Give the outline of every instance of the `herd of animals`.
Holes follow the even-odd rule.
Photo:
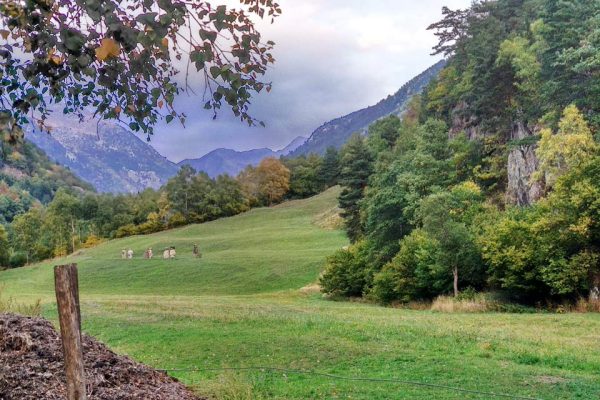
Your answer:
[[[172,247],[165,248],[163,252],[163,259],[174,259],[176,256],[176,251],[174,246],[170,246]],[[121,254],[121,259],[134,259],[134,253],[132,249],[122,249]],[[154,255],[151,247],[146,249],[144,253],[144,259],[152,259]],[[194,257],[199,258],[201,255],[197,244],[194,244],[193,248],[192,253]]]

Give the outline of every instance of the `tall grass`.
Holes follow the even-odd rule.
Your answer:
[[[571,310],[575,312],[584,313],[591,312],[600,313],[600,300],[595,300],[580,298]]]
[[[0,313],[14,313],[29,316],[41,316],[41,300],[37,299],[34,303],[23,303],[17,302],[13,297],[7,297],[3,296],[3,287],[0,287]]]
[[[494,311],[498,309],[497,303],[489,300],[485,295],[478,295],[472,298],[461,298],[455,299],[454,297],[444,296],[440,296],[434,300],[431,306],[431,310],[434,311],[449,313],[459,312],[459,313],[482,312]]]

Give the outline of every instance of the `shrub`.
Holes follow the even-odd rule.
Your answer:
[[[102,243],[103,239],[99,237],[94,234],[92,234],[88,236],[86,240],[83,244],[83,248],[89,248],[94,247]]]
[[[27,256],[25,253],[21,252],[15,252],[10,256],[9,261],[8,263],[10,268],[16,268],[24,266],[27,262]]]
[[[169,228],[173,228],[185,225],[187,221],[185,217],[182,213],[178,212],[176,212],[169,218],[168,223]]]
[[[117,238],[121,238],[129,236],[136,235],[138,232],[136,225],[132,224],[128,224],[123,226],[122,226],[117,229],[116,236]]]
[[[436,292],[442,292],[446,290],[450,279],[444,272],[444,268],[439,262],[439,244],[422,230],[417,229],[401,241],[399,253],[374,276],[373,286],[369,294],[374,300],[384,303],[389,303],[394,301],[407,302],[414,300],[434,298]]]
[[[366,285],[368,273],[364,254],[365,246],[363,241],[351,246],[347,249],[341,249],[337,251],[327,259],[326,267],[324,272],[320,278],[320,284],[324,293],[332,295],[349,296],[361,296]]]

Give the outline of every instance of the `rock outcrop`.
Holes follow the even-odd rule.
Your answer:
[[[507,164],[508,186],[507,184],[506,200],[507,204],[512,204],[522,206],[526,206],[531,204],[542,196],[544,192],[543,186],[540,182],[532,180],[532,176],[538,167],[538,160],[535,152],[536,144],[516,144],[509,152]],[[519,122],[514,125],[511,136],[512,141],[521,141],[533,135],[532,131],[526,127],[524,123]]]

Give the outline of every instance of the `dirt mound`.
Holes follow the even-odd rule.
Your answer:
[[[49,322],[40,318],[31,318],[7,314],[0,314],[0,400],[64,400],[66,388],[61,340],[57,332]],[[165,374],[133,361],[129,358],[117,355],[92,338],[84,335],[83,340],[84,360],[88,400],[199,400],[180,383]]]

